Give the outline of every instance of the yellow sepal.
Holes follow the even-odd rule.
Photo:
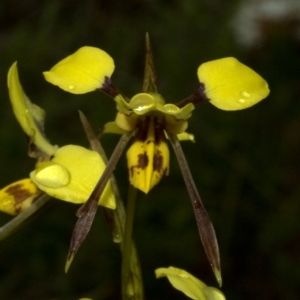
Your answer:
[[[79,49],[73,54],[60,61],[49,71],[43,73],[47,81],[55,85],[68,92],[75,94],[82,94],[90,92],[102,87],[106,77],[110,78],[114,70],[114,60],[104,51],[94,47],[86,46]]]
[[[12,105],[15,116],[17,119],[23,130],[30,139],[36,146],[40,150],[44,153],[50,156],[53,154],[56,148],[49,143],[45,137],[43,131],[45,112],[39,107],[31,102],[24,92],[20,83],[18,74],[17,63],[15,62],[10,68],[8,74],[8,84],[10,100]]]
[[[156,277],[158,278],[166,276],[170,282],[172,286],[182,292],[188,297],[195,300],[225,300],[224,294],[219,290],[213,287],[210,287],[189,273],[184,270],[172,267],[167,268],[159,268],[155,270]]]
[[[20,180],[9,185],[0,190],[0,211],[13,215],[15,215],[23,211],[29,207],[34,201],[41,192],[33,182],[28,178]]]
[[[103,172],[106,166],[99,154],[97,152],[75,145],[68,145],[58,149],[54,154],[54,156],[50,162],[46,162],[40,163],[37,169],[31,172],[30,176],[34,183],[43,191],[52,197],[74,203],[82,203],[86,202]],[[110,183],[108,183],[100,199],[98,204],[115,210],[116,205],[114,196],[111,189]]]
[[[129,178],[131,185],[144,192],[147,193],[159,182],[164,175],[168,175],[169,171],[169,150],[164,136],[163,131],[159,131],[161,135],[158,140],[155,134],[155,128],[153,116],[151,116],[150,121],[147,125],[145,140],[138,136],[127,152],[127,161],[129,172]],[[142,129],[141,135],[144,134]]]
[[[199,67],[197,72],[200,83],[204,84],[204,93],[213,105],[223,110],[241,110],[252,106],[268,96],[269,90],[267,82],[257,73],[245,65],[241,63],[236,59],[232,57],[228,57],[204,63]]]

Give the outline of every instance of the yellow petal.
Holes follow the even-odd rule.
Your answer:
[[[82,203],[86,202],[106,167],[102,159],[98,153],[79,146],[71,145],[70,145],[59,148],[55,153],[53,159],[49,162],[40,163],[38,168],[30,174],[30,176],[35,184],[42,190],[49,195],[58,199],[74,203]],[[108,183],[100,199],[98,204],[115,210],[116,205],[114,196],[111,189],[110,183]]]
[[[177,137],[179,140],[180,141],[190,141],[194,143],[195,143],[195,138],[193,134],[190,134],[186,132],[185,132],[178,134]]]
[[[215,288],[209,287],[201,281],[189,273],[184,270],[172,267],[167,268],[160,268],[155,270],[156,277],[158,278],[166,276],[174,288],[178,289],[191,299],[200,300],[225,300],[225,297],[222,292]]]
[[[39,107],[31,102],[24,92],[20,83],[18,74],[17,63],[15,62],[9,70],[8,77],[8,82],[9,94],[15,116],[17,119],[23,130],[26,134],[33,142],[37,147],[40,150],[50,156],[53,154],[56,148],[49,143],[45,137],[43,131],[43,126],[45,114],[43,110]]]
[[[29,207],[39,195],[41,193],[38,189],[36,185],[28,178],[26,178],[13,183],[7,186],[0,190],[0,211],[13,215],[15,215],[23,211]]]
[[[75,94],[81,94],[93,91],[98,88],[101,88],[104,82],[106,77],[110,78],[114,70],[114,60],[104,51],[94,47],[85,46],[76,51],[75,53],[67,57],[58,63],[49,71],[43,73],[47,81],[55,85],[68,92]]]
[[[131,131],[135,129],[138,120],[138,116],[134,113],[130,113],[130,115],[128,115],[124,113],[118,112],[115,121],[115,125],[120,129],[126,132],[127,131]]]
[[[165,139],[163,129],[155,124],[156,120],[154,116],[149,116],[145,119],[144,124],[138,133],[134,142],[127,152],[127,160],[129,172],[130,184],[144,192],[147,193],[159,182],[164,175],[168,175],[169,169],[169,150]]]
[[[126,131],[120,128],[116,123],[117,122],[109,122],[105,124],[102,130],[103,135],[104,134],[108,133],[115,134],[122,134],[126,133]]]
[[[204,84],[204,92],[212,104],[223,110],[238,110],[247,108],[252,106],[268,96],[269,90],[267,82],[259,75],[254,71],[234,58],[230,57],[228,58],[224,58],[208,62],[201,65],[198,69],[198,76],[200,83]]]

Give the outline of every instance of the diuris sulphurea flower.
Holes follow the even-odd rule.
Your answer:
[[[77,145],[68,145],[60,147],[52,145],[47,139],[44,132],[44,124],[45,114],[44,110],[31,102],[24,92],[19,79],[17,65],[15,62],[11,67],[8,74],[8,86],[10,99],[15,116],[28,139],[28,155],[36,159],[37,161],[35,169],[30,174],[30,178],[26,178],[12,183],[0,190],[0,210],[7,213],[17,216],[0,229],[0,240],[5,238],[12,230],[20,224],[42,206],[46,204],[51,197],[73,203],[77,204],[84,203],[89,196],[105,168],[105,164],[100,155],[96,152]],[[108,183],[102,195],[98,199],[98,204],[113,209],[116,207],[114,196],[109,183]],[[81,176],[84,172],[85,176]]]
[[[192,203],[200,235],[206,254],[218,281],[221,286],[220,264],[219,251],[215,231],[198,193],[180,144],[180,140],[193,140],[193,135],[186,132],[188,121],[197,103],[208,102],[223,110],[238,110],[247,108],[259,102],[269,94],[268,86],[265,80],[253,70],[244,65],[234,58],[230,57],[220,59],[201,64],[197,71],[199,85],[194,93],[190,96],[176,104],[166,103],[163,97],[158,93],[151,49],[148,34],[146,40],[146,63],[142,91],[132,97],[127,97],[115,88],[110,77],[114,70],[114,61],[107,53],[100,49],[86,46],[81,48],[55,65],[49,72],[43,72],[46,80],[68,92],[78,94],[99,90],[111,97],[116,102],[117,112],[115,120],[104,126],[103,133],[111,133],[122,134],[120,141],[111,157],[103,174],[86,203],[79,209],[78,214],[79,219],[72,235],[81,235],[83,228],[87,233],[86,227],[91,226],[97,207],[95,199],[98,199],[117,162],[130,138],[134,136],[134,140],[127,152],[127,161],[130,184],[145,193],[149,192],[164,176],[169,174],[169,152],[167,144],[168,139],[176,154]],[[70,261],[77,249],[72,249],[69,256]]]

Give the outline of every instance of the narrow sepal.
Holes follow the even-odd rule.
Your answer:
[[[128,142],[134,133],[134,132],[129,132],[122,135],[102,175],[85,204],[81,206],[77,212],[77,216],[79,219],[76,224],[72,236],[71,241],[70,248],[67,260],[67,264],[69,267],[71,261],[74,257],[77,251],[82,243],[85,239],[90,229],[97,210],[99,197],[101,196],[106,185],[111,176],[114,169],[122,153]]]
[[[125,224],[125,210],[123,204],[114,176],[112,174],[111,179],[112,188],[116,199],[117,205],[116,209],[112,210],[103,208],[103,212],[105,216],[107,223],[111,227],[114,242],[120,245],[120,249],[124,249],[124,238],[123,236]],[[141,269],[135,245],[133,240],[131,245],[130,270],[130,278],[128,282],[128,288],[131,292],[132,300],[140,300],[144,299],[143,294],[143,289]],[[107,162],[106,155],[99,140],[93,130],[89,122],[83,113],[79,111],[80,118],[86,134],[91,146],[91,148],[99,153],[104,161]]]
[[[150,38],[148,33],[146,33],[146,59],[145,64],[144,79],[143,83],[142,92],[149,93],[156,93],[158,92],[157,85],[157,79],[153,60],[153,56],[150,42]]]
[[[82,210],[81,212],[82,216],[80,217],[79,218],[75,226],[71,239],[69,252],[67,256],[67,259],[65,267],[65,272],[67,273],[70,266],[78,250],[82,243],[85,239],[90,229],[96,213],[98,205],[97,201],[93,201],[89,203],[89,205],[84,212]]]
[[[179,141],[176,135],[169,134],[169,139],[173,148],[181,169],[187,189],[189,193],[191,199],[194,212],[199,233],[203,246],[210,264],[215,275],[217,281],[220,286],[222,285],[221,271],[220,266],[220,259],[218,243],[213,225],[204,207],[196,187],[183,152]]]

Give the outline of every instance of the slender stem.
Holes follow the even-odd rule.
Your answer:
[[[102,206],[102,209],[108,224],[111,228],[114,242],[118,243],[122,251],[124,243],[125,219],[125,210],[124,205],[113,173],[110,180],[112,188],[116,201],[116,209],[114,210],[108,209]],[[136,246],[132,240],[132,244],[130,255],[130,281],[128,282],[129,286],[128,288],[130,291],[134,291],[134,295],[132,296],[132,300],[144,300],[143,285],[141,268],[137,251]],[[90,143],[92,149],[100,154],[105,163],[107,163],[107,158],[104,150],[99,140],[95,134],[89,122],[82,112],[79,112],[82,123],[86,134]]]
[[[134,218],[137,194],[137,190],[131,184],[129,188],[126,211],[126,217],[124,237],[123,241],[122,250],[122,267],[121,271],[122,289],[122,300],[128,300],[134,295],[134,291],[129,291],[129,280],[132,281],[132,275],[130,272],[130,265],[132,245],[132,235]]]
[[[42,193],[36,201],[24,211],[15,217],[10,221],[6,224],[0,228],[0,241],[4,239],[10,235],[18,226],[26,220],[51,199],[51,197],[44,193]]]

